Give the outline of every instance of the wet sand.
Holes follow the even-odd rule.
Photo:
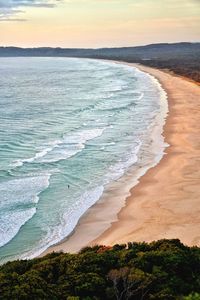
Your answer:
[[[178,238],[184,243],[188,245],[196,245],[200,246],[200,120],[200,87],[194,83],[180,77],[155,69],[141,65],[129,64],[135,66],[157,78],[168,95],[169,112],[164,129],[165,142],[171,145],[164,151],[166,152],[159,164],[148,170],[146,174],[140,178],[139,183],[131,189],[129,195],[121,188],[112,191],[113,195],[111,200],[108,194],[87,211],[85,215],[81,218],[73,233],[66,239],[57,245],[51,247],[45,251],[43,255],[53,251],[76,252],[86,245],[93,245],[97,244],[110,245],[132,241],[150,241],[165,238]],[[129,173],[125,178],[124,186],[129,181],[134,182]]]

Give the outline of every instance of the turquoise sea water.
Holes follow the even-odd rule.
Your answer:
[[[124,65],[107,62],[86,59],[58,58],[0,58],[0,262],[17,258],[23,258],[32,257],[39,254],[49,246],[59,241],[70,233],[83,213],[100,198],[109,183],[120,178],[137,160],[140,148],[145,146],[152,130],[155,119],[161,112],[162,106],[162,91],[159,85],[148,75],[134,68]]]

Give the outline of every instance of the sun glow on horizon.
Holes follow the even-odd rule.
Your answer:
[[[165,0],[161,1],[155,0],[66,0],[57,1],[33,0],[14,1],[0,0],[0,42],[1,46],[6,46],[10,45],[14,46],[31,47],[43,46],[78,47],[102,47],[106,46],[110,47],[121,46],[142,45],[150,43],[187,41],[200,41],[200,1],[196,0]]]

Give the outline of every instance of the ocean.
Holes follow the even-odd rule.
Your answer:
[[[167,112],[167,97],[159,83],[151,76],[128,65],[96,60],[73,58],[0,58],[0,263],[20,258],[29,258],[37,256],[50,246],[58,242],[71,233],[78,221],[85,211],[101,198],[111,182],[118,181],[132,166],[145,167],[147,159],[151,156],[149,144],[153,141],[159,141],[154,156],[155,160],[159,161],[164,152],[165,145],[162,134],[163,127]]]

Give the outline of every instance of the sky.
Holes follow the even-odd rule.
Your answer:
[[[189,41],[194,42],[200,41],[200,0],[0,0],[0,46],[9,46],[32,47],[44,46],[61,47],[81,47],[85,48],[90,47],[94,48],[103,47],[131,46],[142,45],[153,43]]]

